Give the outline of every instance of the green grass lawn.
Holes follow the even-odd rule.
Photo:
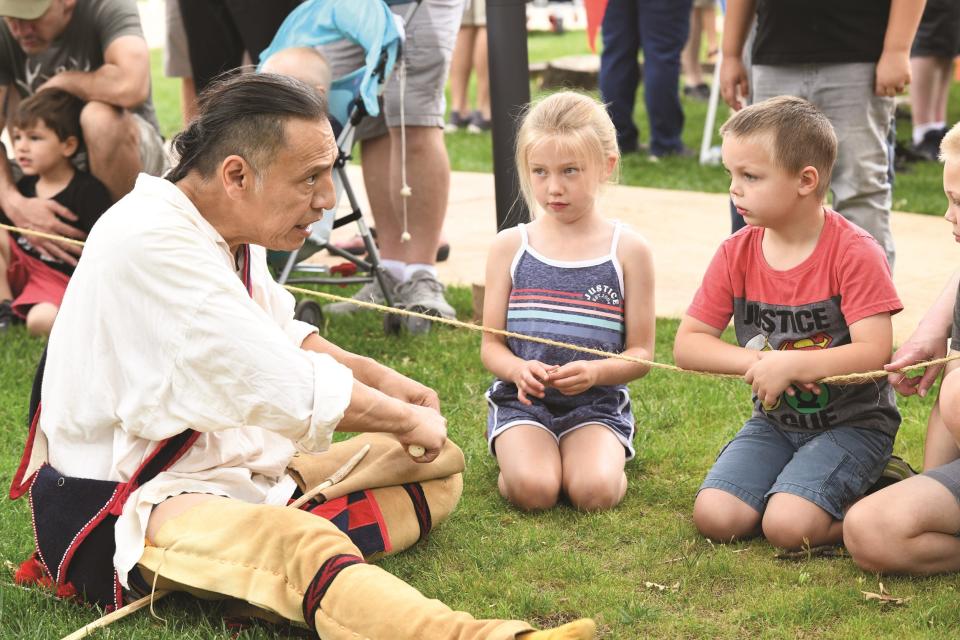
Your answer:
[[[427,541],[382,565],[431,596],[484,617],[527,618],[541,625],[588,615],[597,618],[604,638],[941,638],[953,635],[960,624],[960,602],[956,577],[882,579],[890,594],[910,599],[901,606],[883,606],[864,599],[860,591],[878,591],[878,577],[860,572],[849,559],[817,559],[796,563],[774,559],[775,550],[762,540],[730,546],[712,545],[697,535],[690,518],[695,491],[722,444],[732,436],[749,413],[749,391],[742,383],[698,378],[657,371],[630,386],[638,424],[637,457],[626,466],[630,487],[623,505],[607,513],[585,515],[564,507],[534,516],[513,510],[496,494],[496,462],[487,454],[484,436],[486,409],[482,395],[490,379],[479,361],[479,337],[473,333],[440,327],[428,338],[384,337],[379,316],[363,313],[355,319],[328,322],[324,334],[346,348],[377,359],[439,390],[452,436],[466,453],[465,492],[457,512]],[[0,508],[0,601],[0,638],[59,638],[95,618],[96,611],[60,603],[42,592],[15,587],[9,568],[26,557],[33,546],[27,501],[23,500]],[[29,338],[20,326],[0,339],[0,434],[0,485],[8,487],[25,437],[30,380],[44,342]],[[143,611],[95,635],[99,638],[188,639],[229,639],[218,605],[175,596],[157,604],[158,621]],[[626,184],[723,192],[727,181],[718,167],[701,167],[691,160],[673,160],[655,165],[630,157],[623,168]],[[940,213],[939,167],[931,164],[897,178],[897,208]],[[928,400],[901,400],[904,422],[895,451],[919,468]],[[447,138],[455,169],[489,171],[489,135],[456,134]],[[165,134],[180,128],[178,83],[161,77],[158,52],[154,52],[154,97]],[[540,35],[530,38],[531,60],[541,60],[586,49],[583,33]],[[676,321],[658,320],[657,361],[669,362]],[[697,146],[705,110],[701,103],[688,103],[687,145]],[[470,316],[470,292],[456,287],[450,295],[462,318]],[[264,626],[245,633],[244,638],[287,638],[290,630]]]
[[[630,386],[638,424],[637,457],[626,466],[630,484],[624,504],[611,512],[587,515],[563,506],[541,515],[527,515],[508,506],[496,493],[496,462],[487,454],[484,436],[486,408],[482,394],[491,379],[479,361],[479,337],[476,333],[440,327],[428,338],[385,338],[378,315],[367,313],[353,320],[329,321],[324,334],[345,347],[377,359],[438,389],[453,439],[464,449],[467,462],[464,497],[451,519],[422,544],[382,565],[431,596],[481,616],[525,618],[541,624],[587,615],[596,617],[606,639],[673,638],[944,638],[960,626],[960,598],[955,577],[882,579],[888,592],[911,599],[904,606],[884,606],[865,600],[860,591],[878,591],[878,577],[860,572],[848,558],[792,562],[774,559],[775,550],[762,540],[728,546],[710,544],[696,533],[690,515],[696,490],[721,445],[732,436],[749,413],[749,393],[744,383],[703,379],[657,371]],[[24,437],[30,379],[43,342],[28,338],[19,326],[0,342],[0,422],[8,426],[0,434],[0,484],[8,487]],[[55,601],[40,591],[16,588],[7,570],[0,571],[0,638],[59,638],[94,618],[96,612]],[[95,637],[103,638],[227,639],[218,605],[178,596],[157,604],[158,622],[143,610]],[[17,563],[30,552],[32,541],[28,507],[24,499],[0,509],[0,562]],[[917,466],[921,463],[923,425],[930,401],[901,401],[905,421],[895,451]],[[669,362],[676,321],[659,320],[656,360]],[[463,318],[470,314],[469,290],[453,289],[451,299]],[[265,626],[242,637],[286,638],[289,630]]]

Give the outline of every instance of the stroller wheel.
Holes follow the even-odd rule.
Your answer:
[[[316,301],[304,299],[300,301],[295,308],[295,319],[308,323],[320,328],[323,322],[323,315],[321,307]]]
[[[383,330],[386,335],[395,336],[400,334],[403,324],[401,316],[392,313],[384,316],[383,325]]]

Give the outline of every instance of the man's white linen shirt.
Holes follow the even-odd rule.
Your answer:
[[[216,494],[254,503],[284,504],[294,488],[284,469],[297,448],[310,452],[325,451],[351,397],[352,372],[328,356],[299,348],[314,327],[293,319],[294,298],[269,276],[264,248],[251,246],[252,298],[246,290],[227,244],[178,187],[166,180],[141,174],[133,191],[106,212],[92,230],[78,266],[70,282],[49,341],[47,363],[42,386],[40,428],[48,440],[50,464],[65,475],[125,482],[161,441],[191,427],[202,434],[180,461],[132,494],[116,524],[115,566],[123,583],[142,555],[147,521],[153,506],[169,497],[187,492]]]

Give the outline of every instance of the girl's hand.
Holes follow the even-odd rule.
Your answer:
[[[758,360],[746,372],[744,378],[746,382],[752,386],[753,392],[765,407],[774,407],[782,394],[795,395],[794,383],[814,393],[819,393],[819,386],[809,381],[798,380],[798,373],[800,369],[800,364],[797,360],[797,352],[783,351],[766,351],[758,353]]]
[[[595,386],[597,378],[594,361],[587,361],[582,360],[571,362],[556,368],[549,376],[548,383],[565,395],[577,395]]]
[[[533,405],[528,396],[543,398],[545,394],[545,384],[549,377],[550,366],[535,360],[521,362],[511,379],[518,388],[518,400],[525,405]]]

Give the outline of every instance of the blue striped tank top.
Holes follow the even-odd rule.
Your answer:
[[[530,246],[525,225],[519,225],[522,241],[511,265],[512,285],[508,303],[506,329],[512,332],[547,338],[612,353],[620,353],[624,350],[625,338],[623,281],[622,268],[616,256],[621,224],[616,221],[609,253],[598,258],[576,261],[559,261],[543,256]],[[538,360],[549,365],[560,365],[576,360],[600,359],[595,355],[519,339],[507,338],[507,345],[515,355],[526,360]],[[563,398],[557,390],[548,387],[546,400]]]

